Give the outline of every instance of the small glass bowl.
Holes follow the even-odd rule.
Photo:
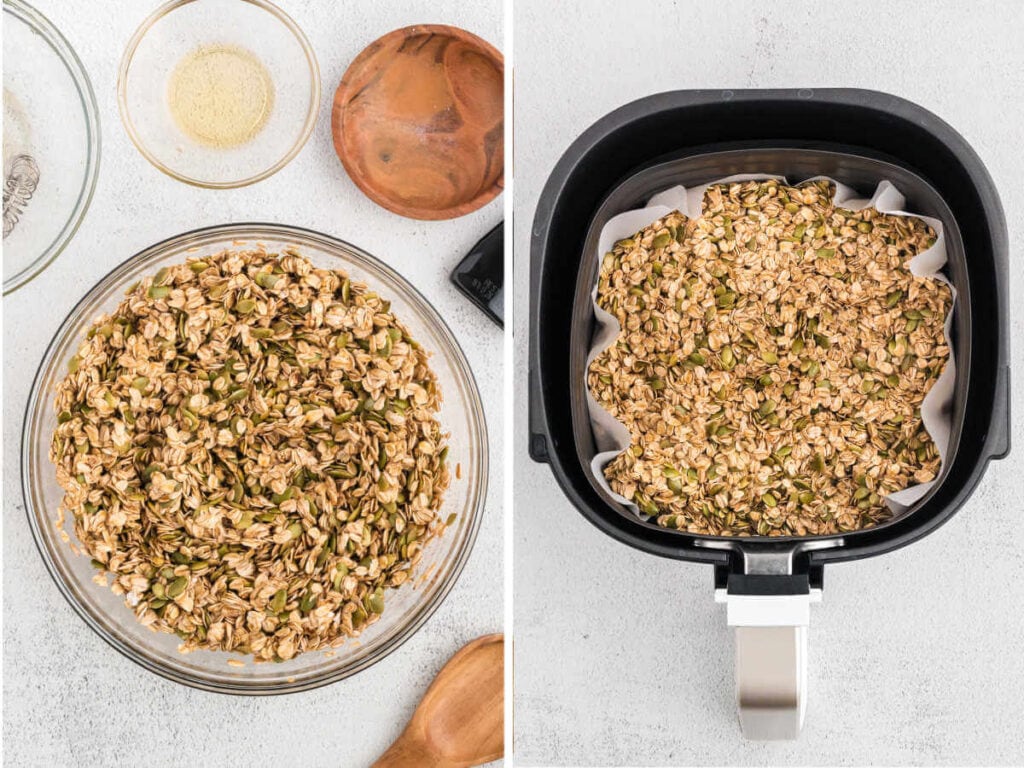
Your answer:
[[[4,175],[5,199],[10,191],[15,199],[10,209],[5,201],[3,252],[3,294],[9,294],[36,277],[61,253],[77,231],[90,204],[98,177],[100,153],[100,125],[95,95],[83,65],[69,43],[47,18],[22,0],[4,0],[3,80],[4,84]]]
[[[395,271],[353,246],[312,231],[269,224],[232,224],[187,232],[147,248],[117,267],[88,292],[65,320],[46,351],[31,390],[22,438],[22,483],[30,527],[47,569],[72,607],[98,635],[131,660],[168,679],[201,689],[234,694],[265,695],[311,689],[352,675],[389,654],[420,628],[450,591],[467,561],[478,531],[488,481],[486,429],[478,391],[467,362],[453,335],[431,305]],[[122,598],[92,581],[96,573],[87,555],[78,550],[72,519],[57,527],[57,511],[63,495],[47,453],[56,422],[52,394],[95,317],[113,310],[133,283],[166,265],[184,262],[188,255],[209,255],[221,250],[262,243],[271,251],[294,245],[317,266],[342,269],[392,302],[393,311],[428,352],[444,398],[438,420],[450,436],[449,462],[462,470],[454,472],[440,512],[442,519],[455,512],[456,519],[443,535],[427,544],[418,568],[406,584],[386,592],[386,609],[379,620],[337,649],[304,653],[284,663],[253,663],[251,657],[216,651],[178,652],[179,638],[142,627]]]
[[[183,182],[206,188],[233,188],[255,183],[279,171],[301,150],[314,128],[320,100],[320,72],[314,52],[304,33],[288,15],[267,0],[171,0],[151,14],[133,35],[122,58],[118,78],[119,111],[127,133],[140,152],[158,169]],[[273,104],[265,123],[249,141],[232,147],[214,147],[196,141],[178,126],[167,103],[170,77],[182,59],[207,46],[237,47],[255,56],[265,68],[273,87]]]

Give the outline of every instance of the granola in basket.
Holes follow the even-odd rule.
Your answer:
[[[665,527],[712,535],[806,536],[864,529],[890,517],[884,495],[934,479],[941,460],[921,421],[921,402],[949,359],[943,324],[952,302],[948,285],[912,275],[906,262],[935,243],[935,232],[918,218],[836,208],[831,183],[816,180],[793,188],[774,180],[712,185],[705,194],[702,217],[691,221],[676,211],[619,243],[602,258],[596,302],[617,318],[622,330],[615,342],[596,357],[588,371],[588,387],[598,403],[630,430],[631,445],[604,468],[611,487]]]
[[[245,250],[189,259],[137,284],[111,315],[97,318],[55,394],[58,423],[49,451],[65,494],[60,514],[70,513],[79,542],[144,625],[182,637],[181,651],[201,649],[250,653],[257,661],[289,659],[302,652],[336,646],[379,618],[384,609],[384,589],[405,583],[421,556],[425,542],[445,529],[437,514],[449,479],[446,440],[437,419],[441,394],[425,353],[390,311],[390,303],[339,271],[316,268],[298,253]]]

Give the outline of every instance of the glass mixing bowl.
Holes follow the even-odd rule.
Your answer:
[[[123,55],[118,76],[118,102],[122,121],[132,142],[156,168],[181,181],[205,188],[235,188],[258,182],[281,169],[301,150],[314,128],[320,101],[320,72],[315,54],[303,31],[286,13],[268,0],[171,0],[152,13],[135,32]],[[263,125],[247,141],[231,147],[208,146],[187,135],[175,121],[168,103],[168,88],[177,65],[196,51],[211,48],[239,49],[254,57],[264,69],[272,88],[272,103]]]
[[[3,0],[4,170],[3,294],[9,294],[38,275],[63,251],[78,229],[89,206],[97,183],[101,143],[99,117],[95,96],[87,73],[67,39],[40,13],[22,0]]]
[[[487,450],[486,429],[478,391],[467,362],[451,332],[436,311],[401,275],[358,248],[318,233],[292,227],[263,224],[233,224],[202,229],[179,235],[141,251],[108,274],[75,306],[50,343],[38,371],[28,401],[22,441],[22,481],[29,523],[43,560],[62,593],[87,624],[118,651],[145,668],[174,681],[212,691],[241,694],[263,695],[310,689],[353,675],[393,651],[421,627],[451,590],[469,556],[480,523],[487,482]],[[57,510],[63,495],[47,453],[56,422],[52,393],[67,371],[67,364],[96,316],[113,310],[133,283],[166,265],[183,262],[187,256],[209,254],[244,244],[262,243],[271,251],[292,245],[319,267],[342,269],[392,302],[393,311],[427,351],[445,397],[438,420],[450,435],[450,465],[461,469],[454,473],[439,516],[444,519],[453,512],[458,517],[445,533],[427,544],[420,565],[407,584],[386,593],[386,608],[380,619],[355,638],[330,652],[310,651],[284,663],[253,663],[250,657],[223,652],[203,651],[181,654],[177,636],[143,628],[121,598],[91,580],[96,573],[87,555],[71,548],[76,542],[72,520],[57,527]]]

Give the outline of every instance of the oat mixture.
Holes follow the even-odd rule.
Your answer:
[[[230,251],[167,268],[133,287],[112,315],[97,318],[56,393],[57,424],[50,451],[65,495],[60,515],[71,514],[78,540],[115,593],[124,595],[141,624],[180,635],[182,651],[209,649],[252,654],[257,661],[290,659],[298,653],[337,646],[381,616],[385,591],[408,580],[426,541],[444,531],[437,514],[449,479],[446,440],[436,417],[442,395],[424,352],[390,311],[390,303],[339,271],[318,269],[296,252],[269,253],[258,251]]]
[[[836,208],[831,184],[821,181],[790,187],[773,180],[711,186],[705,194],[702,218],[691,221],[676,211],[615,246],[601,262],[597,303],[617,318],[623,330],[615,342],[592,362],[587,383],[597,402],[630,430],[631,446],[605,467],[611,489],[632,500],[660,525],[700,534],[765,536],[830,534],[869,527],[891,516],[883,495],[934,479],[941,460],[920,419],[920,405],[949,358],[942,325],[951,304],[950,290],[943,282],[912,276],[906,262],[935,242],[935,232],[920,219]]]

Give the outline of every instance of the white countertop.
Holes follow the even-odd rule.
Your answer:
[[[1024,312],[1018,304],[1012,312],[1016,450],[1006,460],[992,463],[970,501],[941,529],[910,547],[876,558],[826,568],[824,602],[812,607],[810,633],[810,700],[804,733],[798,743],[749,743],[740,736],[734,708],[732,642],[722,607],[712,603],[712,568],[657,558],[616,542],[586,521],[564,497],[547,466],[532,463],[526,454],[526,364],[516,365],[515,500],[516,765],[938,765],[1024,764],[1024,578],[1024,398]],[[852,3],[684,0],[653,2],[515,0],[515,138],[516,356],[524,362],[527,344],[529,233],[539,192],[562,151],[591,123],[622,104],[659,91],[696,88],[861,87],[893,92],[933,111],[964,135],[985,162],[1002,197],[1011,234],[1011,296],[1024,296],[1024,4],[1012,0],[975,2],[862,0]]]
[[[503,198],[454,222],[419,222],[398,217],[368,201],[348,178],[331,147],[330,108],[335,88],[348,64],[366,44],[389,30],[415,23],[449,23],[469,29],[502,48],[501,2],[348,0],[344,3],[279,0],[311,39],[320,63],[323,89],[317,128],[302,152],[278,174],[253,186],[233,191],[208,191],[181,184],[158,172],[131,145],[122,127],[116,105],[116,71],[125,43],[156,2],[31,0],[72,43],[91,78],[101,114],[102,154],[98,188],[81,228],[64,253],[38,278],[4,300],[4,730],[5,764],[21,766],[130,766],[143,754],[146,766],[366,766],[398,735],[433,676],[456,650],[474,637],[502,630],[502,332],[450,285],[448,274],[474,243],[502,219]],[[32,378],[48,342],[74,303],[111,268],[144,247],[175,234],[201,226],[256,219],[309,227],[354,243],[396,268],[424,294],[450,325],[469,360],[480,387],[490,435],[490,481],[487,506],[475,549],[452,594],[418,633],[386,659],[351,678],[315,691],[272,698],[233,697],[190,690],[142,670],[109,647],[72,612],[46,573],[28,530],[20,485],[19,453],[23,411]]]

